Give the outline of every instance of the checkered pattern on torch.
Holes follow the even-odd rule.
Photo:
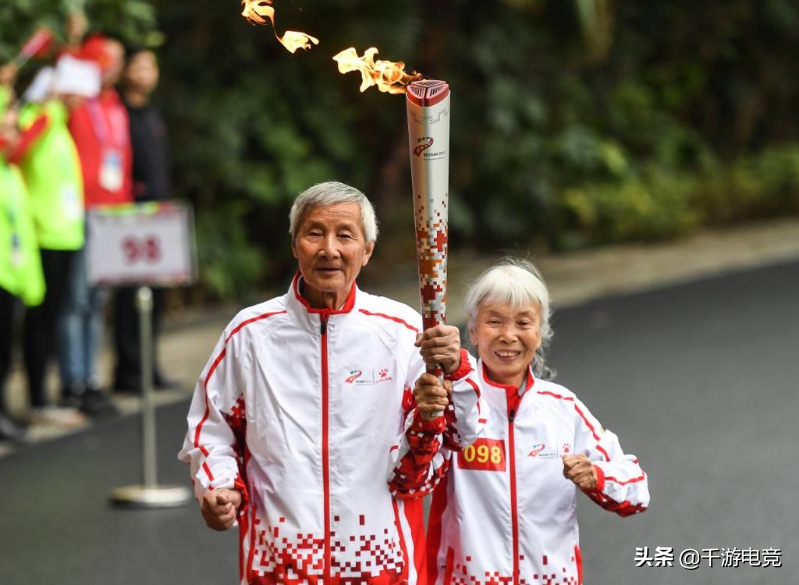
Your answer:
[[[423,325],[425,329],[446,323],[448,233],[449,117],[449,87],[444,81],[423,80],[411,83],[406,92],[412,181],[413,187],[416,243]]]

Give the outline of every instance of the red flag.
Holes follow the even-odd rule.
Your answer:
[[[46,54],[53,42],[54,38],[53,33],[48,29],[43,27],[37,30],[24,44],[20,52],[20,57],[30,58],[35,57],[40,57]]]

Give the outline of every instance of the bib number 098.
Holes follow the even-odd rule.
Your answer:
[[[465,469],[491,471],[505,471],[505,443],[501,440],[483,438],[479,438],[473,444],[466,448],[458,454],[458,467]]]

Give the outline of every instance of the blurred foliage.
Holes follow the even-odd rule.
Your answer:
[[[295,266],[289,247],[287,212],[295,194],[315,182],[335,178],[364,189],[376,204],[383,228],[374,262],[386,267],[414,260],[404,98],[370,91],[360,95],[358,75],[339,75],[331,57],[345,47],[379,47],[381,59],[401,60],[428,77],[446,79],[452,87],[451,240],[453,247],[563,249],[630,240],[647,241],[680,236],[700,226],[799,212],[799,77],[793,56],[799,49],[799,3],[794,0],[734,0],[618,2],[611,0],[509,0],[481,3],[458,0],[275,0],[278,31],[301,30],[321,39],[318,47],[291,55],[276,42],[269,27],[254,27],[241,18],[238,0],[88,0],[86,8],[92,23],[130,40],[158,43],[163,75],[157,98],[170,124],[176,194],[196,204],[202,272],[206,290],[218,295],[243,295],[266,284],[282,283]],[[38,23],[58,27],[71,3],[48,0],[11,0],[0,5],[0,58],[9,59]]]

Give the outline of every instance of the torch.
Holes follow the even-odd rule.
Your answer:
[[[448,231],[448,199],[450,104],[449,87],[446,82],[435,80],[412,81],[407,87],[406,98],[415,225],[417,258],[423,325],[425,330],[446,322]],[[443,372],[440,368],[434,368],[431,372],[441,377]]]

